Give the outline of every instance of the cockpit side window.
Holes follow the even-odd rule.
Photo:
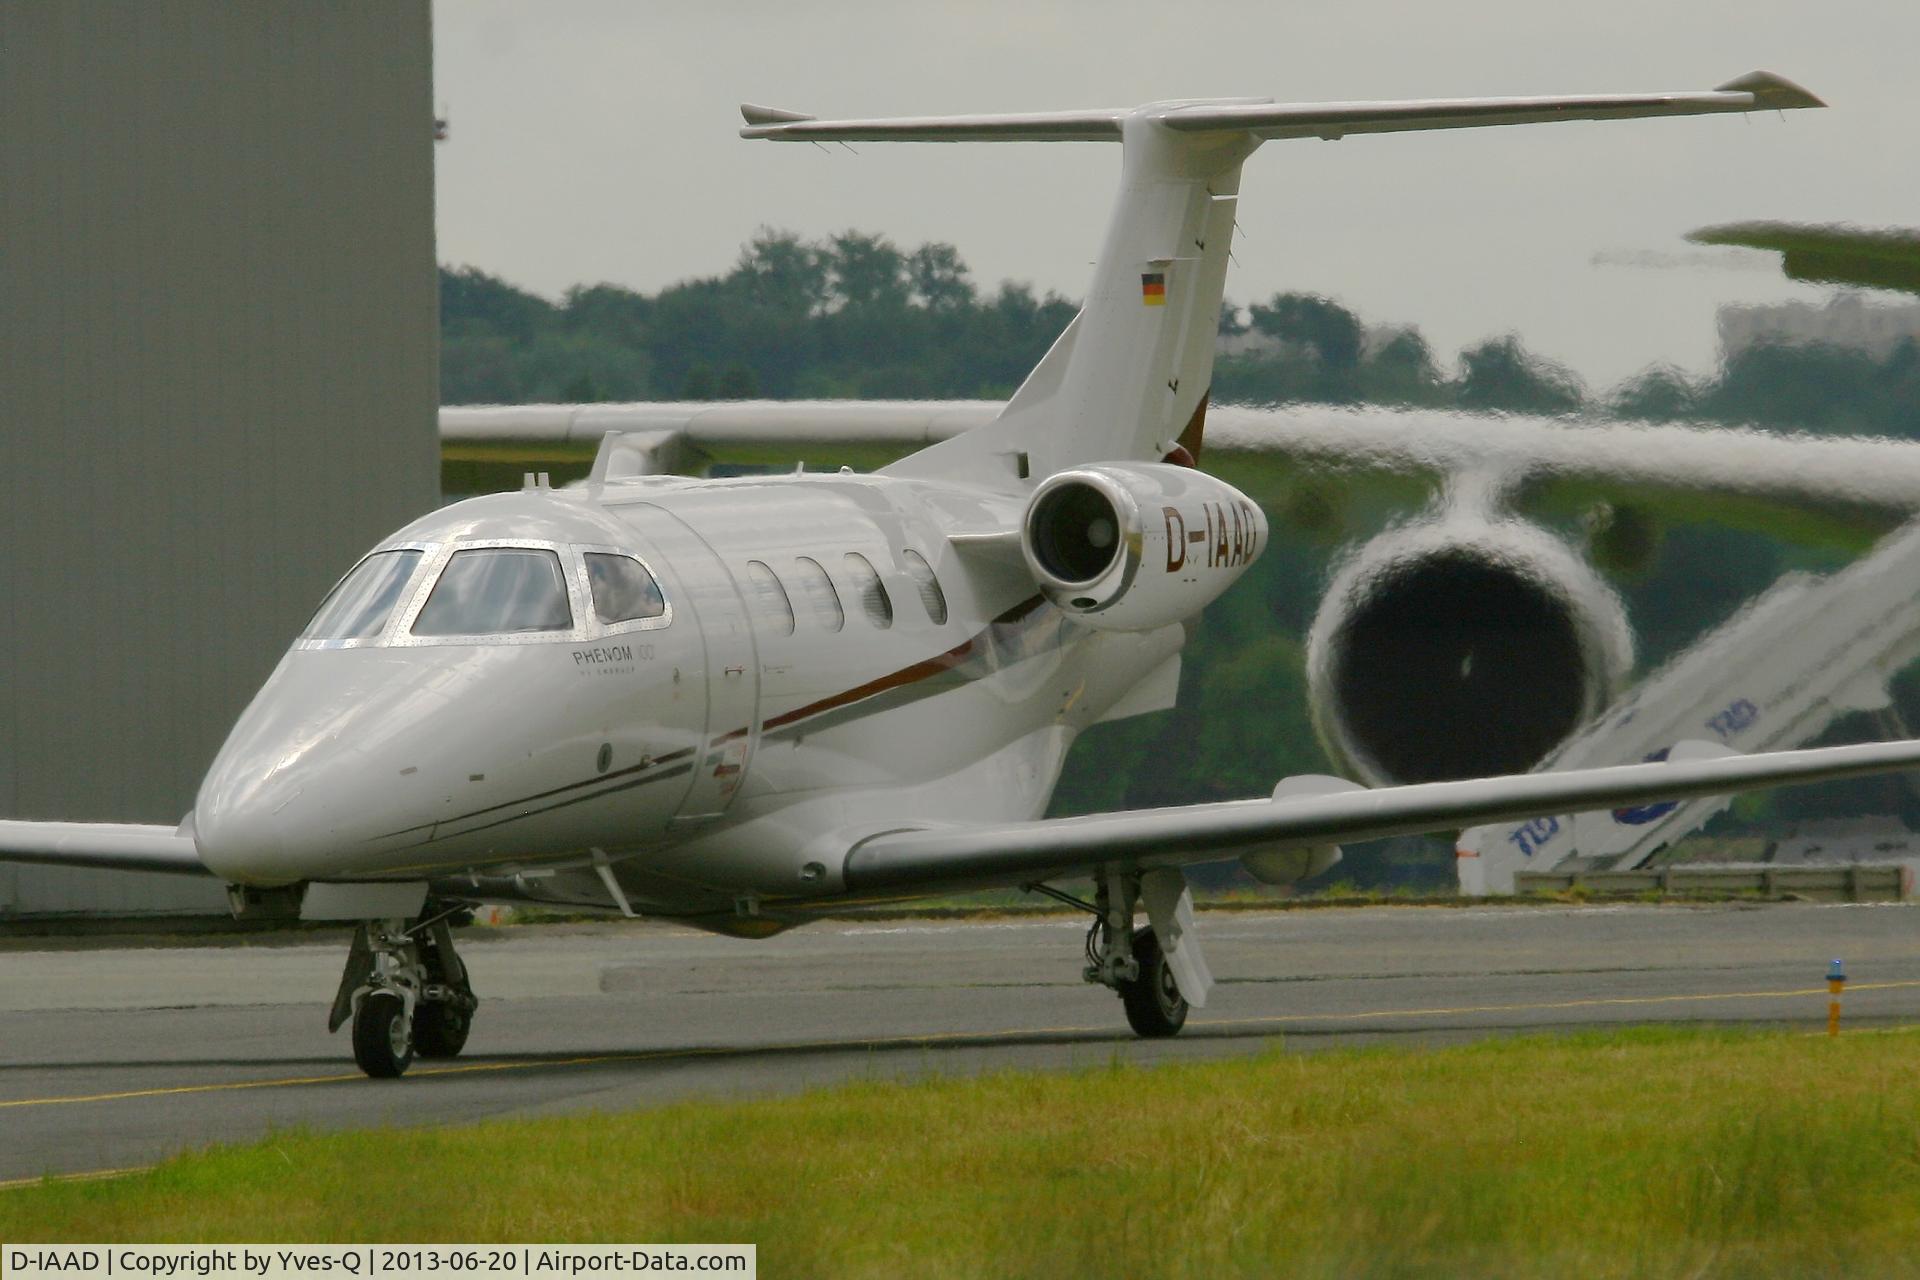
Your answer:
[[[351,571],[328,596],[301,636],[304,640],[354,640],[375,637],[382,631],[423,554],[419,549],[373,552]]]
[[[652,574],[637,560],[628,556],[587,551],[584,555],[595,612],[600,622],[607,625],[662,616],[667,611],[664,595]]]
[[[454,552],[412,626],[412,635],[425,637],[489,635],[571,630],[573,623],[559,557],[550,550],[531,548],[480,548]]]

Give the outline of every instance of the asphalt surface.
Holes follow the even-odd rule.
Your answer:
[[[1920,906],[1845,906],[1379,908],[1203,913],[1199,924],[1218,987],[1175,1041],[1133,1039],[1116,998],[1079,980],[1083,925],[1073,917],[965,922],[826,923],[756,943],[643,924],[469,929],[458,936],[482,1003],[466,1055],[448,1064],[419,1064],[401,1081],[366,1081],[354,1069],[346,1033],[327,1035],[324,1016],[344,959],[345,939],[154,946],[14,940],[0,950],[0,1181],[140,1167],[182,1150],[298,1126],[321,1130],[628,1108],[689,1096],[737,1097],[787,1092],[844,1079],[1214,1057],[1383,1042],[1434,1044],[1521,1031],[1668,1020],[1824,1027],[1828,960],[1847,961],[1846,1028],[1920,1022]]]

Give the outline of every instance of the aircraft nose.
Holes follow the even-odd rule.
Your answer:
[[[299,803],[308,791],[303,780],[287,778],[264,780],[241,760],[209,774],[195,806],[194,841],[201,860],[216,873],[233,882],[260,885],[289,883],[314,876],[323,865],[328,841],[310,825],[311,806]]]
[[[268,885],[350,874],[354,853],[384,833],[373,816],[381,812],[377,801],[370,803],[371,783],[352,750],[333,738],[291,740],[275,746],[250,743],[224,750],[204,782],[195,805],[194,838],[200,858],[211,870],[237,883]]]
[[[417,662],[389,652],[359,651],[291,653],[237,723],[202,784],[195,808],[195,844],[208,868],[234,882],[265,886],[311,879],[350,877],[375,845],[411,824],[400,802],[408,753],[419,754],[416,727],[432,720],[432,711],[446,696]]]

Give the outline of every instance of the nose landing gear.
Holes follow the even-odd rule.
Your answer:
[[[369,920],[357,928],[328,1022],[331,1032],[351,1020],[355,1061],[370,1078],[396,1078],[405,1072],[415,1058],[450,1058],[458,1055],[465,1045],[477,1003],[464,965],[454,949],[447,920],[458,907],[412,922],[395,919]]]

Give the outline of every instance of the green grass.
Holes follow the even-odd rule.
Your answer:
[[[460,1129],[282,1136],[176,1159],[149,1173],[107,1182],[52,1184],[0,1193],[0,1240],[755,1241],[766,1276],[1699,1276],[1920,1275],[1920,1038],[1855,1032],[1834,1041],[1800,1034],[1644,1029],[1493,1041],[1438,1051],[1274,1052],[1246,1061],[909,1083],[861,1082],[786,1100],[684,1104],[636,1113],[491,1123]],[[364,1086],[384,1098],[426,1082]]]

